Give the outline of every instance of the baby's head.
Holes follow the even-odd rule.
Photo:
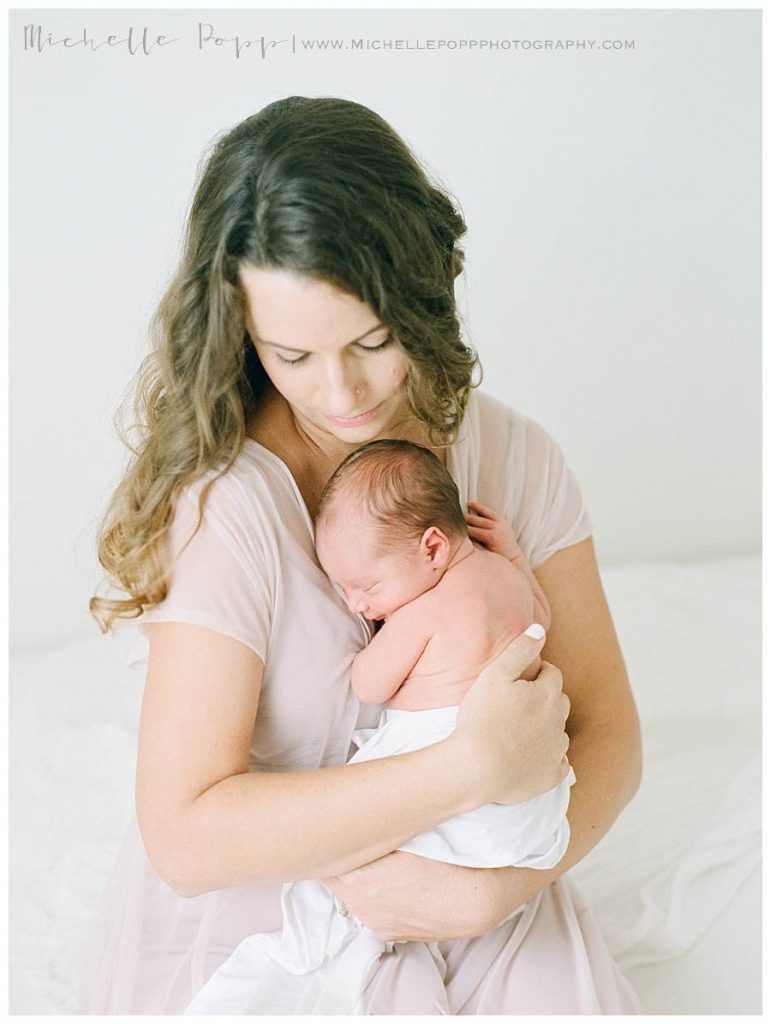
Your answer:
[[[340,464],[321,495],[316,524],[316,548],[319,561],[330,578],[344,590],[350,609],[371,619],[383,619],[438,583],[458,545],[469,536],[456,485],[437,457],[428,449],[404,440],[376,440],[356,450]]]

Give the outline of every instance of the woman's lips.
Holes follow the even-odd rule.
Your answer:
[[[382,404],[380,402],[377,406],[357,416],[349,418],[331,416],[325,414],[330,423],[340,427],[355,427],[365,424],[375,417]]]

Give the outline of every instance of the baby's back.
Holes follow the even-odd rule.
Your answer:
[[[484,667],[533,622],[534,606],[532,590],[523,573],[504,557],[475,546],[473,553],[446,572],[438,584],[409,605],[409,613],[420,617],[421,624],[428,627],[430,639],[423,653],[408,677],[389,703],[389,707],[406,710],[424,710],[458,704]]]

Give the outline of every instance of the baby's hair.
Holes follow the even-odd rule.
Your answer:
[[[380,546],[384,549],[408,540],[418,540],[430,526],[438,527],[449,537],[468,536],[468,531],[456,484],[437,456],[425,447],[403,440],[384,439],[370,442],[352,452],[336,469],[321,495],[316,522],[317,531],[332,518],[332,511],[336,498],[344,494],[358,504],[380,527]]]

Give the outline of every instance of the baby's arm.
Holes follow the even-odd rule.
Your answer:
[[[408,610],[408,606],[404,606],[391,615],[368,645],[355,657],[352,667],[351,683],[354,691],[361,702],[379,704],[390,700],[408,677],[424,651],[429,639],[426,630],[419,625],[420,617]]]
[[[465,515],[470,538],[488,549],[505,557],[515,565],[525,576],[533,592],[534,600],[534,621],[540,623],[548,631],[551,615],[547,598],[517,543],[514,532],[509,524],[493,510],[488,507],[475,502],[469,502],[468,506],[473,512]]]

